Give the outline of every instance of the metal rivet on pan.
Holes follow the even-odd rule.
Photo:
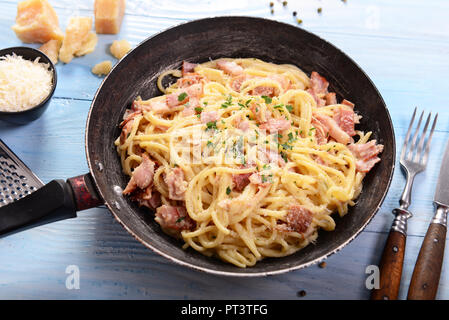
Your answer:
[[[122,209],[121,208],[118,202],[116,201],[113,202],[114,207],[118,210]]]
[[[114,192],[118,194],[118,195],[122,195],[123,191],[123,189],[119,186],[115,185],[113,188]]]
[[[101,172],[102,172],[104,168],[101,162],[95,161],[95,165],[96,165],[98,171]]]

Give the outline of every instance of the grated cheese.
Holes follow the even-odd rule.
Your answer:
[[[39,57],[33,61],[27,60],[13,53],[13,55],[7,55],[0,58],[0,111],[13,112],[27,110],[39,104],[49,95],[52,85],[53,77],[48,64],[43,63],[39,63]]]

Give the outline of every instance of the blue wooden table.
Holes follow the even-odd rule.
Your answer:
[[[433,211],[432,199],[444,147],[449,136],[449,63],[448,19],[449,2],[442,0],[417,1],[403,0],[390,1],[384,0],[333,0],[289,1],[286,7],[276,0],[271,14],[269,1],[253,0],[177,0],[129,0],[120,35],[100,35],[95,53],[73,60],[69,65],[57,64],[58,85],[48,111],[35,122],[22,126],[14,126],[0,121],[0,138],[45,182],[58,178],[67,178],[88,172],[84,148],[84,126],[91,101],[102,80],[89,71],[93,65],[106,59],[114,60],[107,50],[114,39],[127,39],[134,45],[160,31],[183,22],[198,18],[223,15],[245,15],[269,18],[298,25],[291,12],[297,11],[297,18],[303,19],[302,27],[331,42],[352,57],[367,73],[377,86],[386,102],[393,120],[399,150],[414,106],[440,114],[434,138],[428,168],[416,178],[411,207],[414,217],[410,220],[400,297],[405,298],[416,258]],[[367,299],[370,293],[365,284],[367,267],[378,263],[393,217],[391,212],[397,205],[405,180],[397,168],[388,195],[376,217],[358,237],[340,252],[328,258],[326,268],[315,266],[285,274],[261,278],[227,278],[210,275],[178,266],[147,249],[124,230],[106,208],[96,208],[79,213],[79,217],[40,227],[0,239],[0,299],[292,299]],[[21,45],[11,28],[15,20],[17,1],[0,0],[0,48]],[[93,1],[49,0],[58,13],[61,26],[64,30],[71,15],[93,16]],[[445,259],[437,299],[449,299],[449,253]],[[71,265],[79,269],[79,289],[65,286],[72,271]],[[303,298],[296,294],[301,290],[307,291]]]

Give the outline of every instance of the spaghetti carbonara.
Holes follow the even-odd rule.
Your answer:
[[[328,91],[329,82],[315,71],[309,76],[294,65],[278,65],[251,58],[241,59],[224,58],[200,64],[183,62],[182,70],[170,70],[160,75],[157,85],[164,94],[144,101],[139,96],[124,114],[121,134],[115,141],[124,172],[130,179],[123,193],[144,206],[155,210],[155,219],[166,233],[182,240],[185,248],[190,247],[208,256],[214,256],[239,267],[252,266],[265,257],[280,257],[292,254],[317,239],[319,229],[334,231],[335,223],[332,214],[345,215],[361,191],[364,175],[378,162],[383,146],[370,139],[371,132],[356,131],[355,126],[361,118],[354,110],[354,104],[345,99],[338,104],[336,94]],[[179,78],[165,89],[162,80],[168,75]]]

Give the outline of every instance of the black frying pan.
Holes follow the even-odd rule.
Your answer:
[[[90,108],[86,128],[86,150],[90,173],[67,181],[55,180],[28,196],[0,209],[0,234],[6,234],[46,220],[53,220],[75,216],[77,211],[105,203],[118,221],[137,239],[146,246],[177,263],[211,273],[240,276],[256,276],[280,273],[309,266],[339,250],[356,237],[374,216],[386,195],[393,174],[395,159],[395,140],[391,119],[381,95],[367,76],[348,56],[326,41],[297,27],[265,19],[244,17],[218,17],[199,20],[179,25],[147,39],[122,59],[105,79],[98,90]],[[206,257],[191,249],[183,250],[180,242],[163,233],[154,219],[154,215],[146,209],[140,208],[120,193],[128,179],[122,172],[120,161],[113,142],[120,133],[118,126],[126,109],[138,95],[146,99],[160,94],[155,81],[161,72],[168,69],[179,68],[183,60],[198,63],[222,57],[253,57],[276,63],[288,63],[296,65],[309,74],[316,70],[331,83],[330,90],[336,92],[340,99],[345,98],[355,103],[357,111],[363,116],[359,129],[373,131],[373,137],[385,146],[380,161],[364,180],[364,189],[355,206],[342,218],[335,217],[337,225],[333,232],[320,231],[317,242],[290,256],[275,259],[267,258],[250,268],[242,269],[213,258]]]

